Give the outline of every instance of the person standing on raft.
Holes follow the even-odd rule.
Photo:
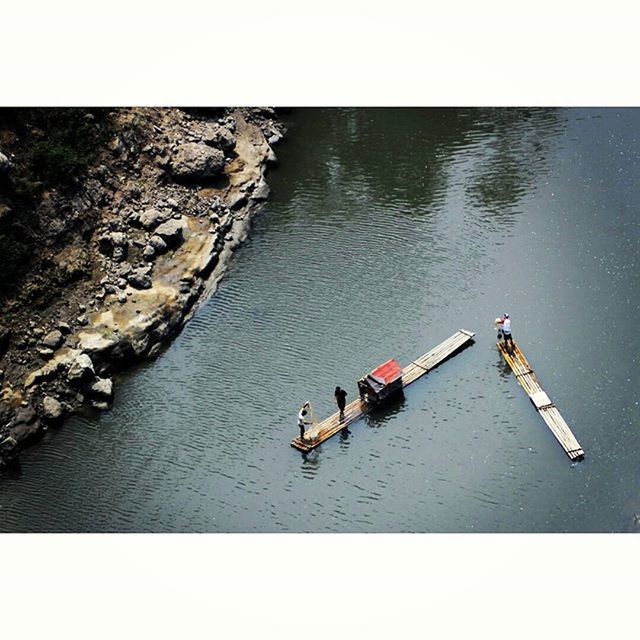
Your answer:
[[[339,387],[341,386],[336,386],[334,394],[340,413],[338,418],[342,421],[344,418],[344,413],[346,405],[346,400],[347,392]]]
[[[511,329],[511,321],[510,317],[508,313],[504,313],[502,318],[497,319],[496,323],[498,327],[498,336],[500,339],[500,332],[504,341],[504,345],[506,350],[511,354],[513,353],[513,348],[514,348]]]
[[[311,420],[306,420],[307,413],[307,409],[310,408],[310,402],[305,402],[302,406],[298,414],[298,426],[300,429],[300,436],[301,440],[305,440],[305,425],[313,424]]]

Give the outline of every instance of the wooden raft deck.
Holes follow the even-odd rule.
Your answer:
[[[305,441],[297,436],[290,445],[304,452],[308,452],[366,414],[372,407],[358,397],[345,406],[344,420],[339,421],[339,411],[323,421],[312,426],[307,430]],[[474,333],[461,329],[446,340],[419,358],[408,365],[403,369],[403,388],[414,382],[473,339]]]
[[[538,379],[526,358],[514,341],[513,356],[508,353],[503,342],[497,342],[498,348],[513,371],[519,383],[524,389],[539,413],[571,460],[575,460],[584,458],[584,452],[568,425],[556,407],[544,391]]]

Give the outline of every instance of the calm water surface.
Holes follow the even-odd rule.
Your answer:
[[[285,531],[430,532],[511,531],[638,531],[633,515],[640,512],[640,389],[638,372],[640,147],[640,110],[482,110],[322,109],[291,112],[287,142],[279,148],[280,167],[269,176],[274,193],[218,290],[163,355],[119,380],[114,410],[91,419],[77,417],[22,456],[21,467],[0,479],[0,531],[280,532]],[[302,401],[312,399],[318,417],[333,412],[332,389],[340,383],[353,399],[357,377],[391,356],[406,364],[460,328],[476,331],[476,343],[409,388],[404,399],[358,422],[305,457],[288,445],[296,433],[295,414]],[[586,461],[572,465],[497,354],[492,320],[505,310],[512,314],[514,335],[586,451]]]

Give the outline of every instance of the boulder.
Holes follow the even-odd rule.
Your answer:
[[[31,405],[27,403],[27,406],[21,407],[17,409],[14,418],[12,422],[13,426],[22,425],[30,425],[34,423],[37,417],[37,415],[35,411]]]
[[[114,246],[112,254],[113,259],[117,262],[121,262],[125,260],[127,256],[129,243],[127,238],[125,234],[121,232],[115,232],[111,234],[111,238]]]
[[[128,242],[126,234],[122,232],[113,232],[109,235],[114,246],[125,246]]]
[[[88,355],[91,354],[98,354],[106,351],[113,347],[117,340],[115,336],[107,334],[106,335],[99,331],[91,330],[78,332],[78,348]]]
[[[68,370],[67,377],[69,381],[78,383],[87,381],[95,376],[95,372],[93,363],[90,357],[86,354],[82,353],[75,358]]]
[[[155,254],[161,254],[167,251],[168,247],[166,242],[158,235],[153,235],[149,240],[149,244],[154,250]]]
[[[29,444],[35,440],[39,430],[39,422],[35,422],[30,424],[20,424],[16,426],[9,431],[9,437],[16,441],[16,443],[25,446]]]
[[[112,232],[101,236],[98,240],[98,247],[100,252],[104,255],[111,257],[117,262],[121,262],[125,260],[127,255],[129,242],[126,234],[119,232]]]
[[[155,234],[166,243],[166,246],[171,247],[178,246],[183,240],[183,230],[186,225],[183,219],[175,220],[177,219],[171,219],[156,228]]]
[[[113,247],[109,233],[98,237],[98,250],[104,255],[110,256],[113,250]]]
[[[202,139],[206,144],[214,146],[227,152],[231,151],[236,146],[236,139],[232,132],[228,128],[215,124],[205,127],[202,133]]]
[[[273,149],[269,148],[269,151],[266,160],[266,164],[274,165],[278,165],[278,160],[277,156],[273,150]]]
[[[190,181],[208,180],[217,177],[223,172],[224,166],[224,153],[220,150],[203,143],[187,143],[179,146],[173,156],[170,164],[172,174],[177,180]]]
[[[59,322],[58,327],[59,331],[64,334],[68,334],[71,333],[71,328],[69,324],[65,322]]]
[[[90,389],[92,396],[104,401],[110,401],[113,397],[113,384],[111,378],[97,378],[97,380],[91,385]]]
[[[143,211],[138,217],[139,224],[146,230],[152,230],[161,223],[169,219],[170,215],[170,212],[162,211],[153,208]]]
[[[156,253],[153,247],[149,244],[147,244],[144,248],[142,254],[143,259],[150,261],[155,257]]]
[[[48,347],[46,347],[40,346],[42,347],[38,347],[37,351],[40,356],[45,359],[47,359],[53,356],[54,352],[54,350]]]
[[[61,403],[55,398],[51,396],[46,396],[43,400],[43,414],[46,419],[53,421],[58,420],[62,417],[63,413],[63,409]]]
[[[267,132],[267,141],[270,146],[272,146],[276,144],[282,140],[283,136],[281,132],[272,128],[271,130]]]
[[[8,172],[12,165],[11,161],[7,158],[8,157],[1,152],[0,153],[0,175]]]
[[[4,456],[8,456],[10,454],[14,452],[18,444],[17,440],[10,436],[5,438],[0,441],[0,455]]]
[[[117,272],[118,276],[122,278],[126,278],[131,272],[133,268],[130,263],[125,263],[120,266],[120,267]]]
[[[140,269],[133,270],[127,277],[127,280],[130,285],[135,288],[140,289],[148,289],[152,287],[152,282],[147,269],[138,268]]]
[[[231,193],[227,202],[228,207],[232,210],[236,210],[244,206],[247,202],[247,198],[245,193],[238,191]]]
[[[262,178],[257,185],[251,195],[252,200],[257,201],[262,201],[267,199],[270,193],[270,189],[266,181]]]
[[[44,337],[42,341],[42,345],[50,349],[55,350],[61,346],[64,341],[64,338],[60,330],[53,330]]]

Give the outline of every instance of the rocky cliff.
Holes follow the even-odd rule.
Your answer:
[[[16,457],[23,448],[38,440],[47,429],[61,424],[65,416],[88,406],[101,410],[109,408],[114,396],[111,374],[137,360],[153,356],[180,330],[200,300],[214,289],[230,255],[246,235],[249,221],[269,194],[264,171],[276,158],[271,147],[282,138],[283,128],[272,109],[185,110],[173,108],[128,108],[113,110],[63,110],[63,136],[54,122],[47,129],[27,122],[32,113],[13,110],[0,114],[0,261],[2,271],[0,333],[0,467]]]

